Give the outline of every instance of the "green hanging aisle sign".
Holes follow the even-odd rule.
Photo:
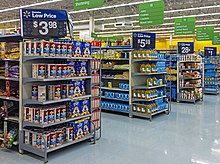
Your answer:
[[[89,9],[91,8],[102,7],[104,4],[104,0],[73,0],[74,8],[75,12],[77,10]]]
[[[212,43],[214,45],[220,45],[220,33],[214,33]]]
[[[205,26],[203,27],[197,27],[196,30],[196,40],[199,41],[206,41],[213,40],[214,32],[214,26]]]
[[[185,18],[176,18],[175,21],[175,31],[174,35],[191,35],[195,34],[195,26],[196,18],[194,17],[189,17]]]
[[[159,25],[164,23],[164,1],[155,1],[157,2],[152,2],[144,3],[139,5],[139,25],[142,26],[148,26]]]

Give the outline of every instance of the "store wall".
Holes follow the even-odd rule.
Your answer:
[[[172,46],[177,46],[178,42],[195,42],[195,51],[198,51],[200,48],[200,50],[204,50],[204,47],[217,47],[217,51],[220,52],[220,45],[214,45],[213,46],[212,41],[197,41],[193,39],[174,39],[172,42]],[[156,49],[159,50],[169,50],[170,44],[170,40],[168,39],[157,39],[156,44]]]

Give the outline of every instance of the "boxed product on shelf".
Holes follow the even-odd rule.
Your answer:
[[[99,108],[100,106],[100,98],[95,98],[93,99],[92,100],[91,104],[92,102],[91,107],[91,108],[95,109],[93,108]]]
[[[105,98],[110,98],[124,100],[129,100],[129,94],[120,92],[107,91],[103,91],[103,96],[107,97]]]
[[[19,43],[11,43],[1,42],[0,45],[0,57],[4,59],[19,59],[20,57],[19,47]]]
[[[17,82],[13,81],[8,81],[6,80],[5,82],[0,84],[0,96],[13,97],[18,99],[19,97],[19,87]]]
[[[89,42],[81,42],[77,41],[69,42],[65,42],[61,40],[47,41],[35,41],[31,40],[25,42],[24,47],[25,51],[24,56],[40,56],[49,57],[47,56],[56,57],[84,57],[86,58],[91,57],[91,43]]]
[[[24,121],[29,122],[31,122],[39,124],[48,124],[56,122],[61,122],[59,121],[66,120],[67,118],[67,106],[65,105],[59,105],[55,106],[46,106],[44,107],[40,106],[36,107],[30,106],[25,106],[24,109]]]
[[[83,52],[82,47],[82,43],[78,41],[75,41],[73,42],[74,46],[74,57],[78,57],[82,56],[82,50]]]
[[[94,86],[96,87],[92,87],[92,96],[94,97],[99,96],[99,92],[100,90],[98,86]]]
[[[99,84],[100,82],[100,74],[96,73],[93,73],[92,76],[92,84]]]
[[[91,112],[90,109],[90,100],[88,99],[84,99],[86,100],[79,100],[71,102],[71,103],[68,109],[68,118],[74,118],[82,115],[86,115],[90,113]]]
[[[180,61],[202,61],[202,57],[200,55],[194,54],[189,54],[185,55],[180,55],[179,57]]]
[[[201,99],[202,97],[202,88],[195,88],[195,90],[181,90],[180,93],[180,99],[193,100]]]
[[[86,84],[85,80],[79,80],[75,81],[72,81],[72,84],[63,84],[42,86],[40,85],[33,85],[32,88],[32,99],[40,101],[53,100],[58,100],[66,98],[71,98],[81,96],[86,94]]]
[[[100,128],[101,124],[101,119],[100,121],[101,115],[101,110],[99,109],[95,110],[92,112],[92,121],[95,125],[96,129]],[[92,128],[92,132],[94,130],[94,126],[92,126],[91,130]]]
[[[41,79],[50,78],[62,78],[78,76],[87,76],[89,75],[88,68],[88,62],[86,61],[70,61],[72,62],[67,62],[67,64],[42,64],[44,63],[38,64],[32,64],[32,78],[37,78]],[[13,70],[18,69],[17,66],[13,66],[9,71],[15,69]]]
[[[102,101],[101,104],[101,108],[104,109],[112,110],[125,112],[129,112],[129,105],[124,103],[119,103],[106,101]]]
[[[77,75],[80,76],[87,76],[88,74],[88,62],[84,61],[78,61],[77,66]]]
[[[96,60],[92,60],[91,63],[91,69],[95,70],[99,70],[100,68],[100,60],[94,59]]]
[[[23,130],[25,131],[24,136],[25,134],[25,144],[28,144],[39,149],[47,149],[54,148],[61,145],[66,142],[71,142],[78,139],[83,138],[91,133],[91,129],[90,124],[91,118],[89,117],[83,119],[72,122],[67,123],[62,126],[57,126],[52,128],[52,127],[45,131],[44,130],[35,128],[36,129],[30,129],[29,131]],[[44,135],[44,137],[46,141],[44,141],[43,137]]]
[[[119,89],[129,90],[129,84],[125,83],[119,83]]]
[[[89,42],[82,42],[82,56],[85,57],[91,57],[91,51],[92,53],[91,47],[91,43]]]

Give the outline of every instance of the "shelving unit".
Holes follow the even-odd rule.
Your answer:
[[[129,76],[130,72],[129,64],[130,66],[129,58],[131,54],[131,47],[129,46],[118,46],[114,47],[103,47],[101,48],[103,53],[101,59],[101,94],[102,92],[101,99],[101,108],[105,111],[109,111],[129,114],[129,100],[130,102],[129,96],[130,92],[129,87],[130,80]]]
[[[0,140],[4,142],[7,137],[8,132],[13,129],[16,129],[17,136],[16,139],[18,140],[13,141],[12,145],[16,146],[18,145],[20,146],[18,141],[19,139],[19,132],[22,128],[22,120],[21,122],[22,115],[22,111],[20,107],[22,98],[20,93],[21,91],[20,84],[22,83],[22,79],[21,74],[17,75],[17,73],[21,72],[22,68],[22,65],[19,53],[19,51],[21,48],[21,44],[19,44],[20,39],[21,41],[21,36],[19,35],[15,35],[11,36],[0,36],[0,42],[6,42],[2,44],[14,44],[13,49],[10,50],[18,50],[17,54],[17,58],[12,58],[9,56],[7,57],[2,55],[0,59],[1,63],[1,67],[4,67],[4,75],[1,75],[0,78],[1,87],[0,104],[1,106],[5,106],[7,108],[5,117],[1,120],[0,120],[3,124],[4,138],[0,138]]]
[[[154,58],[154,59],[150,58],[142,59],[131,58],[130,63],[132,63],[131,68],[130,67],[131,71],[130,77],[131,75],[130,88],[131,92],[130,93],[131,100],[130,101],[131,108],[130,113],[130,117],[136,116],[138,117],[147,118],[151,121],[153,116],[158,114],[161,113],[167,113],[168,111],[168,106],[166,96],[166,82],[165,78],[166,74],[165,65],[165,58],[164,54],[151,54]],[[134,53],[138,53],[137,51],[133,51],[133,53],[132,57],[137,56],[139,56],[134,54]],[[156,71],[152,73],[153,70]],[[145,56],[149,56],[151,55],[147,55]],[[145,72],[142,71],[147,71]]]
[[[203,96],[204,92],[203,90],[204,86],[204,65],[202,59],[200,55],[190,54],[186,55],[180,55],[177,64],[177,73],[178,71],[177,78],[177,102],[186,102],[195,103],[198,101],[203,100]]]
[[[73,140],[69,141],[63,138],[61,143],[56,145],[52,147],[51,144],[52,140],[48,141],[48,132],[47,128],[49,127],[58,128],[58,130],[66,126],[66,131],[68,131],[69,127],[71,128],[70,124],[76,124],[72,121],[85,121],[85,119],[91,120],[92,113],[91,105],[92,89],[92,81],[91,58],[73,57],[44,57],[40,56],[34,57],[30,56],[25,56],[22,61],[23,68],[22,71],[23,78],[22,89],[22,99],[23,97],[22,110],[26,107],[31,108],[42,107],[49,110],[50,106],[47,105],[53,105],[52,108],[56,108],[64,104],[66,113],[66,119],[57,121],[50,123],[45,124],[41,123],[37,123],[25,120],[25,117],[23,120],[21,135],[19,142],[21,143],[21,149],[32,153],[44,158],[44,161],[47,162],[47,157],[49,153],[67,146],[75,144],[82,141],[89,140],[89,139],[95,141],[95,132],[96,131],[92,132],[92,125],[94,130],[96,129],[95,124],[91,121],[88,126],[89,133],[84,136],[76,140],[77,136],[74,137]],[[33,64],[41,63],[43,58],[44,63],[58,63],[77,62],[85,61],[88,65],[88,76],[81,76],[58,78],[46,78],[42,79],[36,78],[31,77],[33,69]],[[33,99],[32,88],[34,86],[45,86],[50,87],[48,85],[66,84],[68,85],[75,82],[76,83],[82,80],[86,81],[85,82],[85,94],[80,96],[63,98],[51,100],[42,101]],[[69,115],[69,106],[71,102],[75,102],[84,101],[84,100],[89,101],[90,105],[86,104],[89,111],[89,114],[78,116],[73,117]],[[36,146],[38,141],[37,139],[40,138],[42,143],[40,147],[35,146],[30,144],[28,137],[31,135],[36,137]],[[48,112],[49,113],[48,118],[50,119],[52,113]],[[50,146],[48,146],[48,142],[50,142]],[[56,117],[55,112],[53,117]],[[41,128],[37,130],[35,128]],[[59,133],[63,135],[65,133]],[[33,118],[36,119],[36,116]],[[52,131],[50,135],[52,135]]]
[[[166,90],[167,88],[167,97],[172,101],[176,101],[177,99],[177,64],[178,56],[175,51],[171,51],[170,53],[168,54],[166,54],[166,69],[167,73],[166,77],[167,83]],[[171,53],[171,52],[173,52],[173,53]],[[174,54],[173,54],[174,53],[176,53]]]
[[[92,111],[92,120],[95,125],[96,125],[96,129],[97,139],[98,140],[101,138],[102,134],[102,127],[101,107],[101,99],[100,95],[101,91],[100,84],[101,83],[100,74],[101,73],[100,66],[101,52],[102,54],[101,47],[99,46],[92,46],[92,57],[93,55],[92,64],[92,68],[91,66],[92,74]]]
[[[207,94],[213,94],[217,95],[220,91],[220,86],[219,88],[220,82],[220,67],[219,56],[208,56],[210,57],[205,57],[204,74],[204,93]]]

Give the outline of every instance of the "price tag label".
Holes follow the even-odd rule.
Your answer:
[[[26,38],[58,38],[65,37],[67,34],[67,27],[68,19],[66,11],[62,10],[36,10],[22,9],[21,11],[20,9],[21,25],[21,32],[23,37]]]
[[[204,50],[204,56],[216,56],[217,52],[217,48],[215,47],[205,47]]]
[[[155,46],[156,34],[152,33],[145,33],[137,32],[133,32],[132,37],[132,45],[134,49],[155,49]]]
[[[192,42],[178,42],[178,53],[181,54],[193,54],[194,52],[194,43]]]

